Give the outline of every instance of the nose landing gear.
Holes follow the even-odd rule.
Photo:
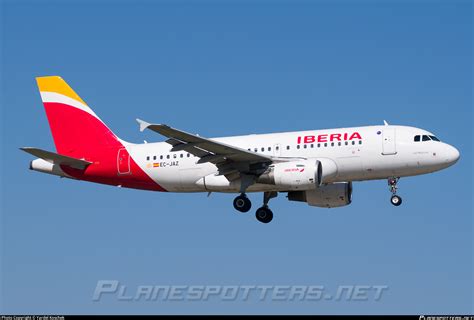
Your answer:
[[[400,196],[396,195],[397,189],[397,185],[399,178],[393,177],[392,177],[388,179],[388,183],[392,196],[390,200],[393,206],[400,206],[402,203],[402,199]]]

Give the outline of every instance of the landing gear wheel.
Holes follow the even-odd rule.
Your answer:
[[[396,206],[400,206],[402,203],[402,199],[401,197],[397,195],[393,195],[391,198],[391,201],[392,205]]]
[[[258,221],[263,223],[267,223],[271,222],[273,218],[273,214],[271,210],[268,207],[264,206],[256,210],[256,217]]]
[[[233,204],[235,209],[241,212],[248,212],[251,208],[251,202],[247,197],[246,195],[241,195],[239,196],[238,196],[234,199]]]
[[[391,193],[392,193],[391,201],[392,205],[396,206],[400,206],[402,203],[402,199],[400,196],[396,195],[398,187],[397,186],[398,180],[399,182],[399,177],[391,177],[387,179],[389,187]]]

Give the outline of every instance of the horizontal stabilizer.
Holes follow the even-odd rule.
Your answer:
[[[32,155],[42,159],[53,164],[60,165],[65,165],[74,168],[83,170],[89,165],[93,163],[91,162],[66,156],[55,153],[37,148],[27,147],[20,148],[20,149]]]

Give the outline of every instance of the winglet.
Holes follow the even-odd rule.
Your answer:
[[[386,120],[383,120],[385,126],[388,126],[389,125]]]
[[[142,120],[137,118],[136,120],[140,126],[140,131],[142,132],[150,126],[151,124]]]

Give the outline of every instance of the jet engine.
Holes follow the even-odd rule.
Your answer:
[[[311,190],[316,189],[324,183],[330,182],[337,174],[337,165],[330,159],[323,158],[321,159],[315,159],[291,161],[287,162],[274,163],[257,179],[257,183],[276,185],[276,186],[284,188],[288,190]]]
[[[320,186],[314,190],[298,191],[294,191],[288,192],[288,200],[293,201],[307,202],[311,206],[324,207],[329,208],[345,206],[351,204],[352,190],[352,182],[343,182],[339,183],[334,183]]]

